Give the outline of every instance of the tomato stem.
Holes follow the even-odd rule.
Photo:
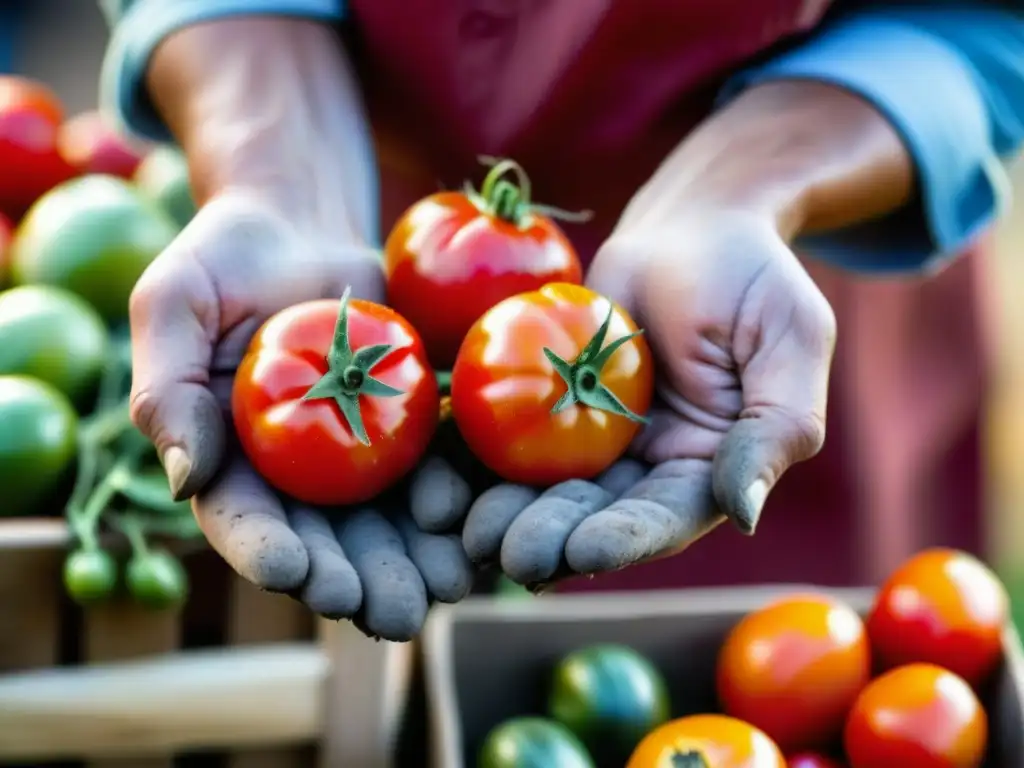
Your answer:
[[[406,393],[371,376],[369,372],[393,350],[393,346],[388,344],[369,345],[353,351],[349,334],[349,307],[351,288],[348,287],[341,298],[332,344],[326,356],[328,371],[303,395],[303,400],[330,399],[337,404],[353,435],[364,445],[371,445],[362,417],[360,396],[395,397]]]
[[[672,768],[710,768],[709,764],[702,754],[693,750],[689,750],[685,752],[675,751],[671,758],[671,762]]]
[[[549,348],[545,347],[543,352],[565,383],[567,390],[551,409],[552,415],[578,404],[618,415],[644,425],[648,420],[630,409],[609,389],[600,380],[601,372],[612,355],[625,343],[643,333],[641,329],[617,339],[605,347],[604,344],[614,311],[614,305],[610,304],[608,313],[603,323],[575,360],[570,362],[562,358]]]
[[[533,213],[541,214],[553,219],[574,222],[586,222],[593,216],[591,211],[571,212],[549,206],[536,204],[531,201],[532,187],[529,177],[523,167],[513,160],[483,156],[479,158],[481,163],[490,167],[478,194],[467,184],[466,194],[481,209],[520,228]],[[514,175],[515,182],[504,177],[510,173]]]
[[[452,377],[452,373],[449,371],[435,371],[435,375],[439,392],[443,395],[450,394]]]

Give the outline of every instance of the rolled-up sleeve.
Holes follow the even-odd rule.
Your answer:
[[[807,41],[734,78],[724,90],[723,101],[755,83],[784,79],[807,79],[830,83],[855,93],[875,106],[898,131],[916,166],[919,192],[916,203],[883,219],[804,240],[800,245],[813,255],[849,269],[880,272],[903,272],[934,268],[966,249],[997,217],[1009,201],[1009,185],[1003,161],[1018,151],[1024,136],[1024,3],[925,2],[866,6],[836,17]]]
[[[100,0],[100,4],[110,24],[112,33],[105,57],[100,87],[100,99],[102,107],[115,116],[127,131],[146,138],[160,141],[169,139],[166,129],[153,110],[145,89],[145,76],[150,58],[160,42],[175,31],[191,25],[224,17],[244,15],[279,15],[337,21],[342,18],[344,10],[343,0]]]

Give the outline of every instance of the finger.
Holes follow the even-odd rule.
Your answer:
[[[607,491],[612,498],[618,498],[635,485],[646,475],[650,467],[644,463],[630,459],[622,459],[611,466],[595,479],[594,483]]]
[[[613,571],[650,558],[679,551],[708,532],[724,519],[715,503],[711,488],[710,467],[707,462],[696,460],[677,460],[664,463],[651,470],[644,479],[606,508],[584,519],[570,535],[565,546],[565,557],[571,569],[577,573],[588,574]]]
[[[464,548],[471,561],[478,564],[490,563],[498,558],[506,532],[518,515],[538,497],[538,492],[526,486],[507,484],[501,484],[484,491],[472,505],[464,523],[462,539]]]
[[[474,569],[463,548],[461,538],[457,535],[440,535],[424,532],[408,515],[400,515],[395,522],[404,540],[409,557],[419,571],[431,596],[440,602],[455,603],[467,596],[472,588],[474,579]]]
[[[208,388],[212,347],[217,335],[218,301],[213,285],[188,250],[187,231],[154,261],[139,280],[131,296],[130,311],[133,374],[131,406],[133,422],[156,446],[168,476],[172,492],[177,499],[189,498],[208,482],[218,469],[224,449],[224,423],[218,404]]]
[[[362,625],[374,636],[393,641],[408,641],[418,634],[425,620],[428,604],[426,587],[419,571],[407,555],[402,538],[397,530],[379,513],[373,510],[364,509],[350,513],[336,526],[337,539],[359,576],[363,591]]]
[[[431,532],[440,532],[450,529],[464,517],[471,501],[471,490],[469,484],[442,457],[434,456],[428,459],[417,472],[412,481],[409,494],[410,509],[413,518],[421,530]]]
[[[293,530],[305,546],[309,560],[309,568],[305,583],[301,587],[299,594],[301,601],[317,614],[333,619],[352,618],[362,606],[363,593],[359,577],[337,540],[334,530],[321,513],[310,508],[300,506],[291,510],[289,518]]]
[[[743,310],[757,315],[756,333],[738,333],[735,352],[740,367],[744,408],[737,423],[729,430],[714,456],[713,487],[720,508],[744,534],[754,533],[768,493],[789,466],[814,456],[823,445],[829,372],[835,344],[835,318],[828,303],[794,258],[785,264],[785,274],[751,287],[746,300],[753,307]],[[780,296],[789,297],[785,303],[778,301]]]
[[[571,480],[559,484],[546,491],[513,521],[506,534],[501,547],[501,567],[508,577],[522,585],[549,580],[557,573],[563,561],[565,544],[571,534],[582,521],[607,505],[614,498],[601,487],[587,481]]]
[[[197,522],[211,545],[240,576],[266,590],[280,592],[295,590],[305,581],[309,568],[309,560],[306,547],[290,526],[281,502],[254,472],[241,455],[233,454],[222,471],[209,486],[194,497],[192,503]]]

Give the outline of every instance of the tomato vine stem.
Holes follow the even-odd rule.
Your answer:
[[[478,208],[518,227],[526,226],[532,214],[541,214],[553,219],[579,223],[587,221],[594,215],[589,211],[572,212],[549,206],[536,204],[532,200],[532,186],[529,176],[520,164],[511,159],[480,156],[479,161],[490,168],[478,194],[468,182],[465,192]],[[512,173],[514,181],[504,178]]]
[[[643,333],[639,330],[619,338],[604,347],[614,310],[614,305],[610,304],[606,318],[585,347],[573,361],[566,361],[549,348],[543,348],[544,353],[566,385],[567,390],[551,409],[552,415],[578,404],[618,415],[640,424],[646,424],[648,420],[630,409],[607,387],[600,380],[602,370],[613,354],[624,344]]]
[[[326,356],[328,371],[303,395],[303,400],[330,399],[337,404],[353,435],[364,445],[371,445],[361,413],[360,396],[393,397],[406,393],[370,376],[371,369],[392,352],[394,346],[387,344],[369,345],[353,351],[349,331],[349,309],[351,290],[349,286],[342,296],[331,346]]]

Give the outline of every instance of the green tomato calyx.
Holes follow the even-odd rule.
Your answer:
[[[395,397],[406,393],[371,376],[369,372],[393,350],[393,346],[386,344],[368,345],[353,352],[349,334],[348,314],[351,288],[346,288],[341,300],[331,348],[326,356],[328,371],[303,395],[303,400],[331,399],[337,404],[353,435],[364,445],[370,445],[370,440],[365,428],[361,412],[360,396],[385,397]]]
[[[672,768],[710,768],[709,764],[703,755],[697,751],[689,750],[685,752],[677,751],[673,753],[671,760]]]
[[[600,379],[604,366],[616,351],[627,342],[643,333],[639,330],[616,339],[605,347],[604,344],[614,312],[614,305],[610,303],[607,316],[594,335],[577,357],[571,362],[562,358],[549,348],[545,347],[543,352],[566,385],[567,390],[551,409],[552,415],[575,405],[581,405],[618,415],[640,424],[646,424],[648,420],[628,408]]]
[[[483,156],[479,158],[480,163],[491,168],[484,180],[479,193],[467,181],[465,193],[478,209],[520,228],[529,224],[532,214],[541,214],[553,219],[580,223],[588,221],[592,216],[591,211],[571,212],[535,203],[531,201],[532,184],[523,167],[513,160]],[[504,177],[511,173],[515,178],[514,182]]]

